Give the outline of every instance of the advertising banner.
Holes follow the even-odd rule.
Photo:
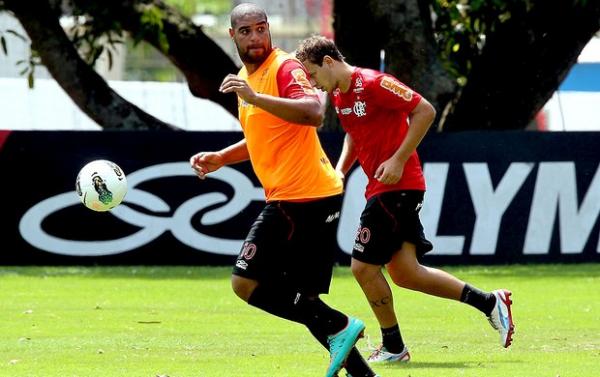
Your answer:
[[[195,152],[217,150],[240,140],[243,134],[236,132],[156,132],[0,131],[0,194],[5,205],[1,212],[0,264],[177,264],[230,265],[239,251],[247,231],[264,204],[264,194],[248,162],[224,167],[202,182],[192,172],[188,160]],[[600,261],[599,231],[600,193],[599,153],[600,133],[466,132],[428,135],[419,148],[427,183],[427,191],[421,217],[427,235],[435,249],[423,259],[427,264],[466,264]],[[75,191],[75,179],[80,168],[95,159],[106,159],[117,163],[127,175],[128,191],[122,204],[109,213],[92,212],[81,204]],[[360,169],[355,169],[347,176],[345,196],[338,231],[339,263],[348,264],[361,210],[365,204],[364,193],[366,178]],[[340,150],[343,136],[336,133],[321,133],[322,142],[334,165]]]

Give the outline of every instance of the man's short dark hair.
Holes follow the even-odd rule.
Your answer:
[[[253,3],[242,3],[237,6],[231,11],[230,16],[230,20],[231,28],[234,29],[239,19],[244,16],[249,15],[255,15],[264,16],[265,23],[267,20],[267,16],[265,10],[259,6]]]
[[[325,56],[329,56],[333,59],[339,61],[344,61],[344,58],[333,41],[323,36],[316,35],[308,38],[302,41],[296,51],[296,58],[302,61],[306,61],[321,66]]]

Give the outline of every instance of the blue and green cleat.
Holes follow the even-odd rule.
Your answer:
[[[331,360],[327,372],[326,377],[334,377],[343,366],[350,352],[359,338],[363,336],[365,327],[364,323],[357,318],[349,317],[347,326],[336,334],[329,336],[328,339]]]

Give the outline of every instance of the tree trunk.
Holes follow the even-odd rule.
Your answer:
[[[169,59],[185,76],[190,90],[194,96],[208,99],[219,104],[232,114],[237,117],[237,99],[235,95],[221,93],[218,89],[225,76],[230,73],[237,73],[239,69],[228,55],[211,39],[204,34],[200,27],[193,24],[190,19],[184,16],[174,8],[164,4],[161,0],[133,1],[122,1],[110,0],[103,4],[107,9],[107,13],[121,24],[124,29],[135,35],[139,33],[142,28],[141,19],[144,7],[153,6],[160,10],[163,15],[163,30],[168,42],[168,50],[163,51],[157,33],[144,33],[144,40],[152,45]],[[86,2],[90,0],[76,0],[76,2]]]
[[[175,127],[159,120],[124,99],[111,89],[102,77],[82,60],[59,24],[59,16],[46,1],[30,2],[19,0],[4,0],[5,7],[14,13],[21,23],[31,40],[32,47],[39,55],[43,63],[53,77],[79,108],[97,123],[106,129],[175,129]]]
[[[447,73],[438,57],[437,46],[434,40],[430,12],[427,1],[409,0],[375,0],[356,2],[337,0],[334,4],[334,25],[336,41],[342,53],[346,55],[350,64],[377,69],[380,69],[380,50],[385,50],[385,71],[392,74],[429,100],[438,109],[438,120],[447,102],[456,95],[456,81]]]
[[[600,27],[600,1],[588,1],[584,7],[581,1],[565,0],[555,1],[537,0],[529,11],[513,12],[511,19],[499,25],[496,31],[488,35],[486,44],[479,59],[475,63],[459,99],[442,128],[451,131],[479,129],[524,129],[550,98],[576,62],[581,51]]]

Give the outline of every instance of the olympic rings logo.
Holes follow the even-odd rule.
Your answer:
[[[123,221],[142,228],[137,232],[119,239],[94,241],[79,241],[60,238],[46,232],[42,226],[43,221],[52,214],[63,209],[80,204],[75,192],[67,192],[46,199],[31,207],[23,216],[19,224],[19,232],[27,242],[38,249],[57,254],[73,256],[103,256],[117,254],[132,250],[149,243],[164,233],[168,231],[178,240],[189,247],[207,252],[225,255],[237,255],[244,240],[223,239],[201,233],[194,228],[191,218],[202,209],[221,203],[225,205],[205,213],[200,220],[201,225],[214,225],[232,218],[254,201],[265,201],[263,189],[255,186],[247,176],[232,168],[224,167],[210,174],[209,178],[224,181],[233,187],[233,197],[228,200],[226,195],[216,192],[201,194],[186,201],[178,207],[170,218],[150,215],[135,210],[125,204],[131,203],[156,213],[168,213],[171,209],[167,203],[156,195],[136,188],[140,183],[154,179],[177,176],[195,176],[188,162],[175,162],[151,166],[128,174],[128,192],[123,203],[109,213]]]

